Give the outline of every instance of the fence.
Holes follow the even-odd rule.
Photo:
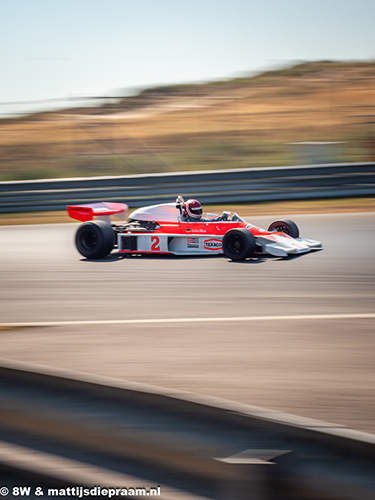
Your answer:
[[[99,201],[111,201],[126,202],[131,208],[147,204],[153,204],[173,201],[177,195],[182,195],[186,198],[195,197],[205,204],[226,203],[249,203],[262,201],[312,199],[342,197],[371,196],[375,195],[375,162],[291,167],[274,167],[266,168],[154,174],[124,176],[46,180],[14,181],[0,183],[0,213],[30,212],[52,210],[63,210],[69,204],[80,204]]]

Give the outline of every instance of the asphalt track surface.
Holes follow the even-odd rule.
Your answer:
[[[221,397],[339,423],[370,432],[375,432],[375,376],[374,372],[375,324],[375,213],[294,216],[302,236],[323,241],[324,250],[288,259],[261,257],[238,263],[231,262],[223,257],[123,256],[115,252],[102,261],[86,261],[76,251],[72,242],[76,224],[36,226],[0,226],[0,316],[1,356],[21,360],[96,373]],[[273,217],[249,217],[252,223],[267,227]]]

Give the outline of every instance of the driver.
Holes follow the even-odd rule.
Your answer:
[[[201,203],[199,201],[192,199],[191,199],[184,203],[184,216],[185,216],[187,220],[198,221],[202,221],[202,213],[203,215],[202,207]]]
[[[202,218],[203,211],[201,203],[197,200],[191,199],[185,202],[182,196],[179,196],[176,200],[176,206],[180,208],[181,214],[185,221],[190,222],[213,222],[223,220],[227,220],[229,213],[227,212],[223,212],[223,215],[214,218],[206,219]]]

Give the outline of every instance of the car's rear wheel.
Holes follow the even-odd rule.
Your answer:
[[[269,226],[268,231],[275,231],[282,232],[292,237],[293,238],[298,238],[299,236],[299,229],[297,225],[291,220],[285,219],[287,220],[279,220],[275,221]]]
[[[82,224],[77,231],[75,237],[75,241],[76,247],[80,254],[89,259],[101,259],[108,255],[113,250],[115,239],[115,234],[110,224],[103,221],[92,221]]]
[[[252,256],[255,252],[256,246],[255,238],[249,230],[244,228],[237,229],[232,229],[227,232],[224,236],[223,241],[223,249],[225,256],[229,258],[234,261],[240,261]]]

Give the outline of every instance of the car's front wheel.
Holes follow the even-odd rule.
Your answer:
[[[80,254],[89,259],[101,259],[108,255],[112,250],[114,248],[115,234],[110,224],[103,221],[92,221],[82,224],[77,231],[75,237],[75,241],[76,247]]]
[[[229,230],[224,236],[223,241],[223,249],[225,256],[234,261],[240,261],[252,256],[254,254],[256,247],[255,237],[253,235],[248,229],[242,228]]]
[[[269,226],[268,231],[275,231],[282,232],[292,237],[293,238],[298,238],[299,236],[299,231],[298,227],[292,220],[286,219],[284,220],[279,220],[275,221]]]

